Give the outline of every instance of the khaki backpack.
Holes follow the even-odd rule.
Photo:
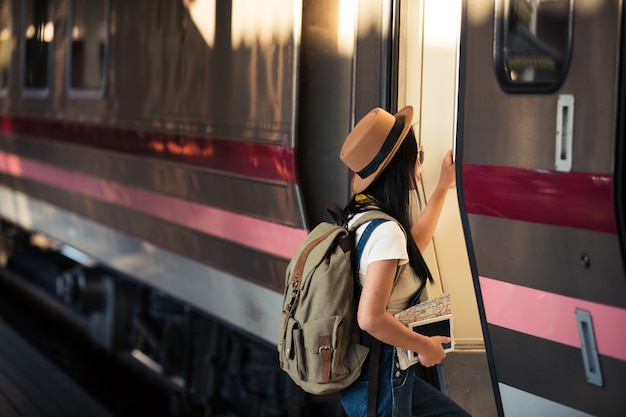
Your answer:
[[[278,354],[281,368],[305,391],[314,394],[329,394],[347,387],[358,378],[369,349],[361,344],[359,330],[356,320],[358,298],[353,265],[354,232],[360,225],[375,219],[396,220],[378,209],[364,213],[348,230],[346,216],[336,204],[328,207],[337,224],[322,222],[313,229],[298,249],[287,266],[283,307],[279,322]]]

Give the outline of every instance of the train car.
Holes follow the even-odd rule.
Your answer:
[[[491,369],[500,416],[618,416],[626,412],[626,353],[621,330],[626,328],[625,219],[626,214],[625,185],[624,79],[625,67],[624,3],[620,1],[466,1],[463,26],[459,126],[463,215]]]
[[[342,415],[336,397],[309,397],[293,386],[278,367],[276,349],[278,322],[287,262],[310,228],[322,219],[329,220],[324,206],[331,200],[343,205],[348,202],[350,174],[338,159],[339,148],[354,122],[374,106],[392,109],[409,100],[418,108],[427,93],[440,100],[442,110],[423,108],[421,130],[443,128],[429,150],[433,161],[452,147],[456,90],[460,2],[452,14],[430,5],[451,29],[443,52],[446,70],[441,76],[426,55],[442,55],[437,22],[424,16],[426,2],[412,4],[378,0],[301,2],[289,0],[204,0],[166,1],[6,0],[0,2],[0,212],[5,270],[65,304],[99,345],[117,355],[127,355],[152,370],[172,392],[172,414],[215,413],[228,408],[241,415],[303,415],[308,412]],[[438,273],[437,260],[460,271],[458,284],[465,287],[456,298],[458,350],[485,352],[454,189],[450,190],[448,227],[455,230],[453,243],[427,253],[438,283],[428,289],[430,296],[443,292],[446,272]],[[426,78],[445,87],[445,93],[421,85]],[[429,188],[436,184],[438,163],[433,163],[430,178]],[[430,52],[422,44],[440,48]],[[457,258],[454,266],[443,259]]]
[[[4,269],[55,298],[77,315],[97,344],[117,355],[128,355],[153,370],[172,392],[172,415],[214,414],[228,408],[239,415],[342,415],[335,396],[305,396],[278,368],[275,348],[286,264],[311,227],[327,218],[327,201],[348,202],[350,174],[338,159],[339,149],[354,122],[376,105],[393,110],[410,103],[416,108],[416,133],[427,154],[419,200],[424,203],[437,183],[440,160],[450,147],[457,158],[457,186],[450,189],[438,230],[425,255],[435,278],[426,296],[452,293],[456,349],[437,371],[434,382],[475,416],[520,415],[533,403],[537,415],[576,412],[582,415],[608,415],[625,407],[616,392],[625,387],[623,349],[611,327],[624,328],[624,245],[623,4],[610,1],[574,1],[348,0],[297,1],[289,0],[98,0],[0,0],[0,224]],[[544,47],[543,38],[522,36],[529,21],[549,38],[566,35],[565,53],[559,62]],[[583,363],[601,376],[599,384],[585,382]],[[489,371],[467,365],[486,354]],[[519,326],[528,310],[536,327]],[[582,349],[569,320],[578,319]],[[554,134],[569,125],[577,137]],[[555,81],[548,78],[553,65],[560,69]],[[569,21],[554,20],[564,7]],[[531,351],[536,362],[519,359]],[[579,313],[561,313],[571,305]],[[519,66],[526,74],[516,82]]]

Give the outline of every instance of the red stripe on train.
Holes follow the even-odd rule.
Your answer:
[[[578,308],[591,314],[598,352],[603,355],[626,361],[626,334],[623,330],[626,326],[626,309],[610,306],[504,282],[484,277],[479,277],[480,286],[487,322],[491,324],[581,349],[581,344],[575,312]]]
[[[616,234],[616,228],[613,198],[613,184],[611,175],[578,172],[566,173],[499,166],[463,164],[463,189],[467,213],[545,224]]]
[[[278,181],[293,184],[297,183],[295,164],[294,149],[290,147],[221,139],[133,129],[126,129],[108,126],[81,124],[69,122],[4,116],[0,116],[0,133],[18,134],[118,151],[130,154],[163,159],[262,180]]]

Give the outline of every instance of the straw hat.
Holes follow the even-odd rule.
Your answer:
[[[352,192],[356,194],[365,190],[380,174],[394,156],[410,129],[413,116],[413,106],[406,106],[394,115],[380,108],[373,109],[360,120],[347,137],[341,149],[340,158],[355,174],[352,180]]]

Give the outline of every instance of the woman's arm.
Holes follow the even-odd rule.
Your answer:
[[[432,366],[441,362],[446,356],[441,343],[450,343],[450,338],[441,336],[427,337],[414,332],[404,325],[395,317],[385,310],[391,293],[398,263],[398,259],[373,262],[369,264],[358,308],[357,318],[360,328],[382,342],[418,353],[419,361],[425,366]]]
[[[449,149],[442,162],[439,182],[431,197],[411,229],[411,234],[421,252],[423,252],[430,242],[434,234],[443,206],[449,188],[455,180],[455,164],[452,159],[452,153]]]

